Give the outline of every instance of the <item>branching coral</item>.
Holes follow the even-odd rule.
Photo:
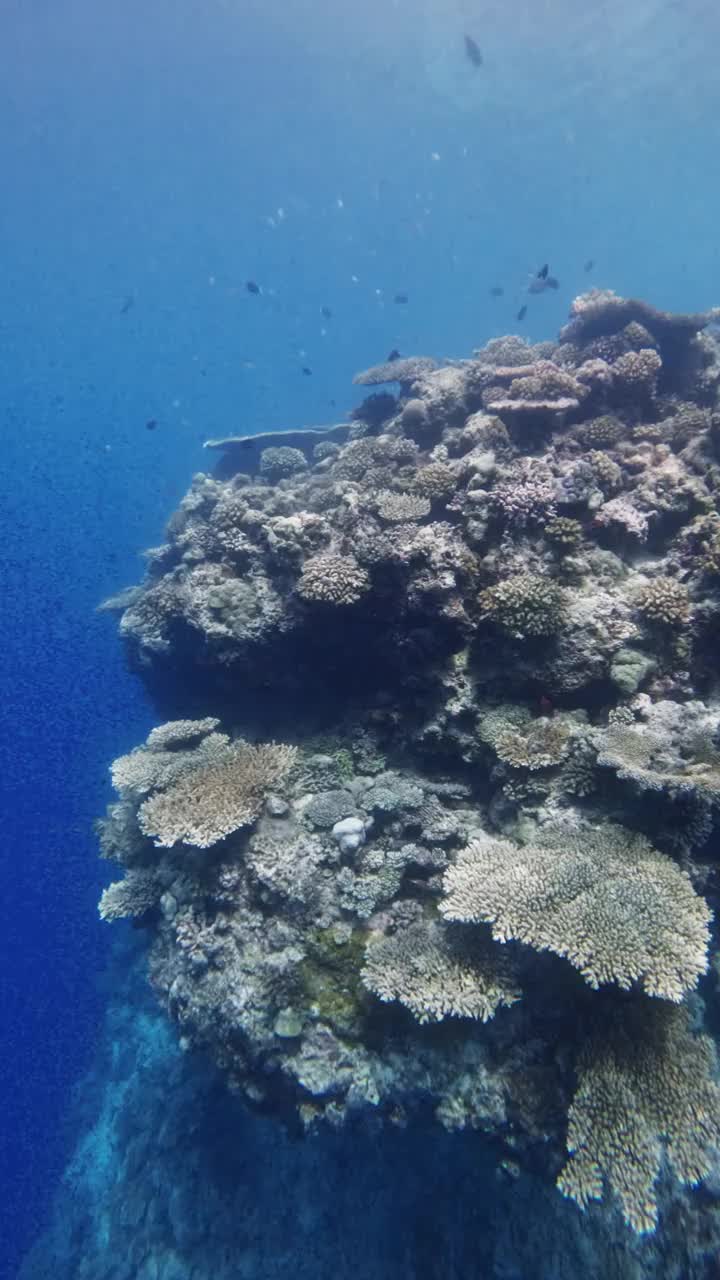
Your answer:
[[[621,780],[629,782],[640,791],[664,791],[672,798],[685,796],[705,798],[717,802],[720,798],[720,752],[716,746],[720,719],[717,711],[708,709],[700,702],[677,703],[668,700],[652,703],[646,695],[640,695],[633,703],[634,710],[622,709],[625,713],[611,717],[606,729],[597,732],[598,764],[614,771]]]
[[[556,517],[546,525],[544,531],[545,537],[563,553],[567,553],[575,549],[582,540],[582,526],[579,521],[566,517]]]
[[[666,578],[653,580],[640,593],[637,600],[637,608],[644,620],[653,624],[673,628],[681,627],[687,623],[689,616],[689,599],[687,590],[679,581]]]
[[[103,891],[98,907],[100,918],[107,922],[131,916],[140,917],[156,905],[163,891],[162,881],[158,875],[148,870],[130,868],[122,880],[114,882]]]
[[[457,478],[454,468],[440,461],[428,463],[417,471],[414,480],[414,490],[419,494],[433,501],[447,497],[456,488]]]
[[[521,998],[506,959],[489,938],[478,931],[466,931],[436,922],[420,921],[391,935],[369,940],[362,975],[363,983],[384,1002],[398,1001],[407,1007],[420,1023],[439,1021],[449,1016],[471,1018],[485,1022],[492,1018],[500,1006],[509,1006]]]
[[[626,989],[639,982],[648,994],[679,1002],[706,969],[710,913],[703,899],[696,894],[689,879],[673,861],[654,850],[644,838],[607,823],[598,829],[587,828],[577,833],[543,831],[542,843],[521,847],[485,835],[472,842],[445,875],[445,894],[440,909],[446,919],[489,923],[497,941],[516,940],[567,958],[593,987],[612,982]]]
[[[307,463],[303,452],[299,449],[286,446],[276,446],[263,449],[260,456],[260,471],[261,475],[272,482],[291,476],[306,469]]]
[[[363,386],[380,385],[386,383],[393,383],[410,384],[436,368],[436,363],[432,358],[416,356],[412,357],[401,358],[372,367],[356,374],[353,379],[353,384]]]
[[[612,365],[612,371],[617,383],[621,385],[625,392],[652,394],[656,391],[657,380],[662,364],[661,359],[657,352],[650,348],[634,352],[630,352],[619,357]]]
[[[342,556],[328,553],[316,556],[306,561],[297,586],[297,593],[305,600],[311,603],[322,603],[341,606],[356,604],[370,589],[370,580],[367,573],[352,556]]]
[[[210,717],[197,721],[171,721],[152,730],[145,745],[114,761],[111,770],[113,785],[123,798],[141,796],[153,790],[171,785],[186,773],[205,765],[221,763],[227,759],[231,742],[226,735],[214,732],[220,721]]]
[[[535,524],[543,524],[555,515],[556,487],[548,468],[531,460],[516,466],[507,477],[495,486],[491,495],[494,506],[508,524],[520,527]]]
[[[208,848],[240,828],[253,822],[259,813],[266,793],[286,776],[296,760],[296,749],[285,744],[233,744],[222,763],[197,768],[185,774],[165,790],[157,792],[144,801],[139,810],[139,821],[142,832],[154,838],[155,845],[169,847],[181,842],[200,848]]]
[[[381,518],[389,523],[405,523],[423,519],[430,513],[431,505],[429,498],[420,493],[406,493],[387,491],[379,492],[375,500],[377,512]]]
[[[529,724],[523,731],[505,731],[497,736],[494,743],[494,748],[499,759],[513,768],[534,771],[549,768],[561,762],[567,749],[569,733],[568,729],[561,721],[543,718]]]
[[[519,574],[485,590],[480,597],[481,616],[510,634],[518,637],[551,635],[559,631],[563,621],[565,597],[562,589],[550,580],[527,574]]]
[[[637,1233],[655,1230],[658,1214],[655,1186],[665,1153],[679,1181],[694,1186],[712,1168],[712,1148],[720,1145],[720,1089],[714,1078],[716,1067],[712,1044],[707,1036],[691,1034],[687,1009],[636,1000],[620,1010],[586,1046],[578,1064],[579,1085],[570,1109],[567,1142],[570,1157],[558,1180],[559,1189],[585,1209],[590,1201],[601,1199],[605,1185],[618,1196],[626,1222]]]

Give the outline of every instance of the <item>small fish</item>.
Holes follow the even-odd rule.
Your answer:
[[[120,309],[120,314],[123,315],[127,314],[134,305],[134,297],[131,295],[127,295],[124,300],[122,305]]]
[[[491,297],[498,298],[504,296],[504,288],[500,286],[495,286],[490,288],[489,293]]]
[[[390,352],[387,358],[387,362],[390,363],[395,361],[401,358],[399,350],[393,348]]]
[[[397,293],[393,299],[394,303],[401,305],[407,304],[409,302],[409,298],[407,294],[403,293]]]
[[[527,306],[525,303],[520,309],[517,314],[516,319],[519,323],[523,321],[527,313]]]
[[[148,431],[152,431],[156,429],[158,425],[158,421],[153,418],[145,422],[145,426]]]
[[[331,309],[326,306],[321,306],[321,315],[326,319],[331,319],[333,314]]]
[[[469,34],[464,34],[464,42],[465,52],[467,57],[474,67],[479,68],[483,63],[483,58],[481,50],[477,42]]]
[[[546,274],[542,276],[537,276],[532,279],[528,287],[528,293],[535,295],[541,294],[548,289],[552,289],[556,290],[559,286],[559,281],[554,277]]]
[[[303,366],[301,371],[304,376],[312,376],[312,369],[307,366]]]
[[[583,268],[584,272],[589,273],[593,268],[595,264],[594,259],[588,259],[585,263]]]
[[[251,279],[246,281],[246,285],[245,286],[248,293],[255,295],[259,295],[261,292],[260,286],[253,280]]]
[[[549,264],[545,263],[541,269],[537,273],[537,279],[543,280],[547,279],[549,268]]]

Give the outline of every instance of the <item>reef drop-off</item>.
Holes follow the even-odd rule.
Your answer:
[[[112,766],[117,799],[99,825],[101,851],[118,869],[99,906],[104,919],[134,916],[147,937],[149,978],[190,1062],[289,1131],[337,1135],[402,1130],[404,1143],[448,1141],[462,1168],[469,1141],[494,1175],[554,1206],[558,1239],[594,1241],[595,1257],[623,1241],[625,1275],[698,1277],[720,1239],[720,1099],[714,1038],[719,1013],[715,948],[720,732],[716,653],[720,630],[720,349],[708,314],[679,317],[605,291],[579,297],[557,343],[502,337],[457,363],[404,358],[358,375],[361,386],[396,384],[399,394],[369,395],[345,431],[296,433],[249,453],[235,440],[220,441],[216,475],[199,474],[168,525],[166,543],[149,551],[146,580],[114,601],[130,662],[147,683],[162,721],[145,742]],[[181,1088],[171,1103],[176,1125],[197,1126],[192,1090]]]

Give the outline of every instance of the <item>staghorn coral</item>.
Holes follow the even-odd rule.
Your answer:
[[[503,953],[478,931],[472,933],[434,921],[419,921],[388,936],[369,939],[361,976],[364,985],[384,1002],[400,1001],[420,1023],[440,1021],[447,1017],[471,1018],[486,1022],[494,1016],[499,1007],[512,1005],[521,997]]]
[[[352,556],[342,556],[328,553],[316,556],[306,561],[297,588],[298,594],[308,603],[324,603],[336,606],[355,605],[370,589],[370,580],[367,573]]]
[[[180,842],[206,849],[241,828],[253,822],[260,812],[266,794],[286,776],[296,760],[296,749],[287,745],[237,743],[232,746],[223,762],[198,767],[187,773],[164,790],[157,791],[141,804],[138,815],[141,830],[159,846],[168,847]]]
[[[720,1144],[720,1088],[715,1080],[716,1064],[712,1043],[706,1035],[693,1035],[687,1009],[636,1000],[615,1012],[603,1031],[592,1036],[582,1051],[577,1068],[579,1083],[570,1109],[567,1138],[569,1158],[557,1181],[559,1189],[585,1209],[590,1201],[602,1199],[605,1187],[618,1197],[626,1223],[637,1233],[654,1232],[659,1215],[655,1187],[665,1154],[676,1177],[683,1183],[695,1186],[712,1168],[712,1149]]]
[[[516,940],[569,959],[593,988],[609,982],[626,989],[638,982],[648,994],[679,1002],[706,969],[710,913],[703,899],[696,894],[687,875],[641,837],[608,823],[599,829],[585,828],[575,834],[549,827],[541,832],[541,843],[521,847],[484,835],[472,841],[445,874],[441,914],[448,920],[489,923],[497,941]]]
[[[562,625],[565,599],[562,589],[550,580],[527,574],[519,574],[483,591],[480,598],[480,615],[510,634],[522,638],[529,636],[548,636],[556,633]]]

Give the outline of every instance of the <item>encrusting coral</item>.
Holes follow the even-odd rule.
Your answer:
[[[496,338],[464,360],[397,359],[357,375],[358,386],[394,383],[399,394],[371,397],[343,424],[210,442],[219,460],[213,475],[198,474],[148,561],[144,583],[111,599],[130,661],[169,720],[112,767],[117,799],[98,826],[102,854],[125,873],[103,893],[99,911],[109,921],[133,914],[148,936],[151,983],[187,1047],[201,1048],[248,1101],[311,1126],[369,1113],[408,1124],[430,1106],[439,1124],[485,1130],[505,1161],[557,1174],[566,1140],[569,1156],[558,1185],[583,1208],[610,1191],[635,1232],[652,1231],[663,1206],[702,1209],[682,1188],[711,1173],[719,1100],[708,1028],[718,1025],[717,992],[697,987],[711,956],[720,806],[720,728],[716,658],[720,613],[720,347],[708,325],[718,314],[676,316],[609,292],[594,291],[577,299],[558,343]],[[657,1177],[664,1151],[676,1179]],[[574,1093],[566,1130],[561,1104]]]

